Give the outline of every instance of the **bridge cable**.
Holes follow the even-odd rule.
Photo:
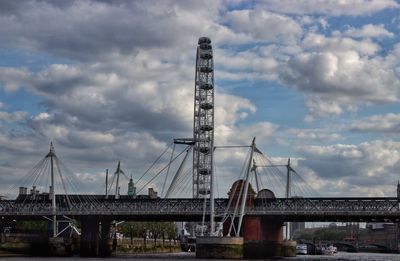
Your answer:
[[[177,195],[181,195],[184,197],[186,196],[184,195],[189,195],[189,191],[191,190],[191,186],[189,186],[190,182],[191,180],[192,182],[191,175],[189,176],[188,174],[192,172],[192,169],[190,168],[186,170],[182,176],[181,174],[181,176],[177,182],[179,184],[181,184],[181,186],[175,186],[173,190],[172,190],[170,194],[173,195],[174,192],[176,196]]]
[[[169,162],[167,171],[166,176],[164,180],[164,182],[162,188],[161,195],[165,197],[164,192],[167,180],[169,175],[169,171],[170,169],[171,163],[174,153],[176,144],[174,143],[172,151]]]
[[[62,185],[65,193],[68,206],[69,209],[71,206],[70,198],[69,197],[68,192],[65,185],[63,176],[61,171],[58,157],[55,157],[55,160],[56,164],[61,180]]]
[[[190,151],[191,151],[191,145],[189,149],[187,149],[187,150],[183,160],[182,161],[177,171],[174,176],[170,186],[168,189],[165,197],[168,198],[170,196],[171,188],[175,187],[177,184],[177,180],[181,175],[182,171],[184,167],[188,156]],[[171,164],[167,165],[170,166]]]
[[[160,159],[168,150],[174,143],[172,142],[171,144],[167,146],[167,147],[162,153],[151,165],[142,175],[137,181],[137,184],[148,172]]]
[[[141,187],[143,188],[139,189],[137,193],[139,193],[149,184],[165,170],[168,166],[167,164],[166,166],[165,166],[152,178],[143,186]],[[190,146],[186,146],[184,150],[183,150],[176,156],[175,156],[171,162],[171,163],[175,161],[178,157],[184,153]]]

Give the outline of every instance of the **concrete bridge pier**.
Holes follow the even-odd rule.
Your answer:
[[[81,219],[81,231],[80,254],[83,257],[99,257],[97,256],[106,257],[111,256],[112,252],[112,242],[110,236],[110,231],[111,221],[107,219],[100,219],[97,217],[92,216],[90,217],[85,217]]]

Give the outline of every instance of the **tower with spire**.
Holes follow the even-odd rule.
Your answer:
[[[136,195],[136,187],[135,187],[133,182],[132,175],[131,175],[128,185],[128,196],[133,197],[137,196]]]

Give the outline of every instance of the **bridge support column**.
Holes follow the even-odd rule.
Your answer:
[[[243,237],[196,237],[196,258],[207,259],[243,259]]]
[[[97,257],[99,256],[104,257],[110,257],[113,251],[112,246],[112,239],[110,236],[110,231],[111,221],[107,219],[100,219],[97,217],[90,216],[92,217],[85,217],[81,219],[81,232],[80,255],[84,257]]]
[[[283,228],[283,222],[278,220],[270,219],[263,217],[258,217],[246,216],[244,219],[243,229],[244,245],[244,258],[254,259],[263,258],[267,258],[277,256],[282,256]]]
[[[112,237],[110,237],[110,233],[111,221],[109,220],[104,219],[102,220],[101,221],[101,231],[100,236],[101,234],[100,241],[100,246],[99,253],[101,257],[107,257],[111,256],[113,251],[112,246]]]
[[[81,220],[81,232],[80,255],[83,257],[95,257],[99,255],[99,222],[100,220],[96,217],[92,216],[90,217],[83,217]]]

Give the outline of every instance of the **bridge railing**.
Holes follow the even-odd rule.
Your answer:
[[[288,198],[290,199],[282,198],[276,199],[262,199],[256,200],[254,208],[249,208],[247,212],[249,214],[259,214],[257,215],[267,214],[271,215],[276,214],[292,214],[290,215],[301,214],[328,215],[339,215],[343,214],[350,215],[400,215],[400,201],[396,198]]]
[[[133,200],[125,201],[119,200],[91,202],[77,202],[70,205],[64,203],[56,205],[56,213],[60,215],[91,215],[95,214],[102,215],[132,215],[151,214],[156,215],[181,214],[200,215],[203,213],[204,201],[200,199],[152,199],[150,200],[144,199]],[[49,202],[26,202],[4,201],[0,201],[0,215],[4,216],[19,215],[49,215],[53,214],[52,204]],[[215,202],[217,212],[221,213],[225,210],[227,203],[227,199],[217,199]],[[209,209],[209,201],[206,204],[207,209]]]
[[[292,198],[288,199],[278,198],[276,199],[256,199],[254,206],[246,208],[246,214],[251,215],[278,216],[300,215],[319,216],[327,215],[370,216],[384,216],[400,218],[400,201],[396,198]],[[70,205],[63,203],[57,204],[57,215],[71,215],[75,216],[84,215],[106,215],[110,216],[117,215],[157,215],[161,216],[176,215],[196,215],[198,216],[203,214],[204,201],[200,199],[133,199],[129,200],[107,200],[92,202],[87,201],[75,202]],[[22,202],[7,200],[5,201],[0,201],[0,216],[20,216],[53,215],[51,202]],[[230,213],[233,209],[226,209],[228,204],[228,199],[216,199],[215,203],[216,215],[220,216],[227,212]],[[205,208],[209,209],[209,203],[208,201]]]

